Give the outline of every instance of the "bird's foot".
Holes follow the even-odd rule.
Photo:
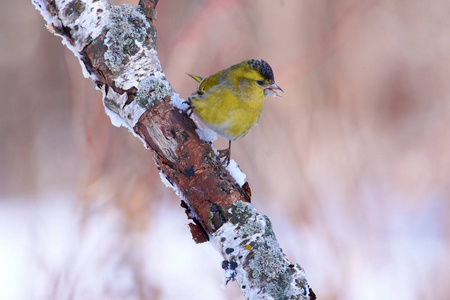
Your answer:
[[[223,163],[226,168],[229,165],[230,161],[231,153],[229,149],[227,148],[228,149],[218,150],[219,154],[220,155],[218,155],[220,159],[223,159]]]
[[[219,158],[224,159],[223,162],[225,167],[227,167],[229,165],[231,156],[231,141],[229,141],[229,145],[227,149],[219,150],[218,149],[219,154]]]

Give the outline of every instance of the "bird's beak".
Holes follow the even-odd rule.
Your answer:
[[[271,84],[265,88],[265,92],[267,96],[272,95],[279,96],[277,97],[282,97],[282,95],[278,92],[280,91],[284,93],[284,91],[275,83],[273,83]]]

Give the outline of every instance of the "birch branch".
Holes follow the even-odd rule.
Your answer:
[[[223,257],[222,267],[225,271],[224,284],[236,279],[246,299],[315,299],[315,295],[309,287],[301,266],[288,261],[275,238],[269,218],[258,213],[250,203],[250,189],[237,165],[233,161],[227,169],[222,165],[207,131],[199,129],[194,121],[183,112],[187,107],[171,87],[162,70],[157,53],[157,34],[153,25],[157,0],[141,0],[137,8],[133,8],[129,5],[114,6],[103,0],[31,0],[47,23],[47,28],[54,34],[61,37],[64,44],[78,57],[85,77],[92,79],[102,91],[105,109],[114,126],[123,126],[144,142],[145,146],[151,149],[163,182],[174,189],[182,199],[182,204],[189,218],[194,221],[190,225],[192,236],[197,243],[210,240]]]

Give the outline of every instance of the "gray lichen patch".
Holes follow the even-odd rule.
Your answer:
[[[246,298],[251,299],[308,299],[309,292],[303,269],[297,264],[293,264],[288,261],[281,249],[273,231],[271,222],[267,217],[259,214],[251,204],[241,201],[235,202],[226,214],[228,222],[222,225],[212,236],[211,240],[221,252],[224,258],[221,266],[225,268],[224,283],[235,279],[241,287],[246,286],[242,290]],[[229,267],[233,264],[233,268]]]
[[[274,249],[273,240],[269,240],[266,242],[258,242],[253,245],[251,251],[250,267],[252,268],[253,272],[253,277],[259,280],[265,280],[271,277],[275,277],[279,269],[284,263],[284,257],[280,251],[275,251]]]
[[[265,216],[260,214],[250,205],[246,203],[240,201],[233,204],[232,208],[230,210],[229,219],[230,223],[235,224],[239,230],[243,235],[244,238],[248,236],[258,236],[269,233],[273,234],[272,227],[270,220]]]
[[[234,203],[231,209],[230,210],[230,223],[237,225],[245,225],[249,219],[253,217],[253,218],[256,217],[255,211],[250,208],[252,207],[250,207],[244,203],[239,201],[239,202]]]
[[[138,88],[135,100],[136,104],[146,109],[147,109],[153,106],[164,98],[168,96],[170,92],[166,84],[159,79],[154,76],[150,76],[143,79],[139,82]]]
[[[105,62],[112,72],[119,72],[123,69],[125,64],[129,61],[129,57],[138,53],[142,47],[141,45],[147,38],[150,32],[150,25],[142,14],[138,12],[129,5],[125,5],[121,6],[110,6],[108,9],[110,13],[110,26],[105,38],[105,45],[107,45],[108,49],[104,54]]]
[[[279,299],[279,297],[285,294],[291,283],[291,275],[287,268],[287,263],[282,252],[276,247],[273,246],[279,244],[269,238],[266,242],[258,242],[252,247],[251,254],[249,261],[249,266],[252,271],[251,276],[257,281],[264,282],[268,293],[274,296],[275,299]]]
[[[108,27],[104,39],[104,44],[108,48],[103,55],[104,62],[112,76],[115,86],[123,90],[129,90],[137,87],[140,81],[149,76],[161,73],[164,78],[156,49],[156,30],[141,11],[133,8],[129,5],[111,6],[106,7],[107,11]]]

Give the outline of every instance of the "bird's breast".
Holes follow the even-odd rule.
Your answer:
[[[191,105],[194,112],[206,126],[213,130],[223,137],[230,140],[235,140],[245,136],[258,121],[260,117],[264,100],[264,95],[262,90],[258,92],[250,92],[241,88],[237,90],[232,88],[220,88],[213,88],[203,95],[191,95]]]

